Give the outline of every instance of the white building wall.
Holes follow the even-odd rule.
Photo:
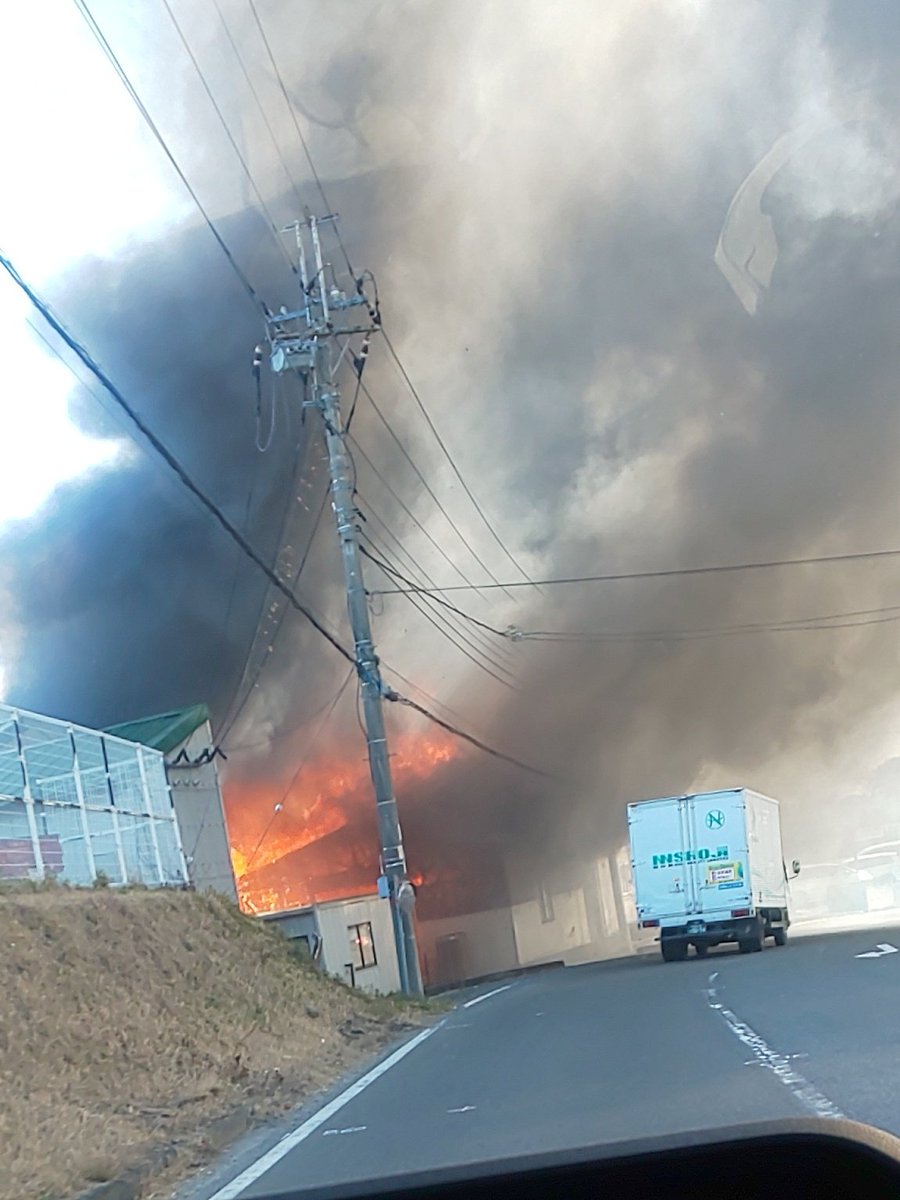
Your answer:
[[[452,984],[515,968],[519,963],[510,908],[504,907],[450,917],[417,921],[417,937],[425,982],[430,985]],[[455,939],[456,945],[450,948],[449,939]]]
[[[361,898],[336,901],[315,906],[319,930],[322,940],[321,965],[327,973],[367,991],[382,993],[392,993],[400,990],[400,978],[389,900],[371,896]],[[353,939],[352,928],[361,925],[370,927],[376,962],[370,966],[361,966]]]
[[[213,890],[237,903],[237,891],[230,856],[228,835],[216,760],[195,766],[184,761],[167,767],[167,773],[180,830],[183,849],[187,862],[189,878],[198,891]],[[183,749],[188,760],[194,761],[215,745],[209,722],[205,722],[192,733],[189,738],[166,756],[168,763],[172,765]]]
[[[571,891],[550,892],[543,903],[540,899],[512,905],[512,917],[519,960],[524,965],[566,957],[567,953],[590,942],[590,935],[583,889],[579,888]]]

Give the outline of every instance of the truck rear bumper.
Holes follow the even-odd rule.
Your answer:
[[[660,940],[671,943],[678,942],[695,945],[712,946],[727,942],[748,941],[759,935],[761,921],[766,934],[771,933],[774,928],[780,926],[787,928],[790,923],[786,910],[769,908],[753,911],[746,916],[707,921],[699,920],[683,925],[664,927],[660,930]]]

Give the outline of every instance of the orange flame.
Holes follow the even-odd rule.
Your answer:
[[[287,793],[276,784],[234,780],[224,786],[231,847],[231,857],[242,909],[255,913],[271,912],[349,895],[375,891],[378,853],[374,806],[369,804],[371,789],[368,762],[364,758],[344,763],[317,761],[304,764]],[[395,741],[390,762],[399,791],[456,758],[460,746],[449,738],[433,739],[408,735]],[[310,852],[302,856],[302,867],[284,861],[280,874],[277,866],[288,856],[308,848]],[[333,837],[346,829],[347,838]]]

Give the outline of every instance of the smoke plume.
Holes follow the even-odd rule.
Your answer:
[[[898,98],[890,83],[899,30],[894,5],[552,2],[416,4],[397,1],[323,5],[314,20],[286,4],[261,5],[292,101],[355,264],[376,271],[387,329],[462,472],[531,578],[554,578],[877,549],[897,545],[899,222]],[[414,845],[461,837],[563,857],[623,842],[625,801],[704,786],[746,784],[782,797],[791,849],[825,850],[829,813],[889,751],[883,736],[894,702],[897,655],[890,621],[851,628],[755,631],[733,629],[896,605],[898,562],[883,562],[450,595],[457,605],[493,626],[563,634],[558,640],[495,641],[518,678],[513,691],[488,678],[397,595],[380,599],[375,625],[389,680],[394,667],[458,714],[455,721],[553,777],[528,776],[468,748],[403,795]],[[345,668],[297,616],[282,616],[264,583],[149,456],[86,487],[69,485],[39,521],[4,536],[25,643],[14,685],[19,703],[97,724],[206,698],[235,748],[233,776],[287,782]],[[288,383],[264,396],[262,436],[277,393],[276,436],[266,455],[257,450],[250,360],[261,326],[207,232],[196,224],[114,262],[88,262],[57,285],[57,305],[227,512],[290,574],[303,555],[325,486],[320,439]],[[377,340],[365,380],[466,535],[500,580],[523,578],[480,522]],[[486,577],[431,503],[363,398],[353,430],[361,446],[454,560],[478,582]],[[222,221],[223,234],[270,305],[291,302],[292,278],[253,206]],[[439,583],[460,582],[357,454],[359,490]],[[338,566],[327,511],[299,590],[336,627],[343,619]],[[278,219],[294,216],[295,201],[263,137],[250,139],[251,159]],[[362,755],[349,689],[318,743],[324,753]],[[225,6],[275,114],[278,92],[247,14]],[[310,206],[321,207],[286,112],[274,119]],[[213,88],[234,87],[234,70],[209,37],[204,58]],[[741,185],[779,144],[772,178]],[[108,420],[94,399],[78,398],[86,425]],[[258,129],[258,115],[245,97],[246,129]],[[392,714],[394,731],[426,729]],[[372,568],[370,586],[391,586]]]

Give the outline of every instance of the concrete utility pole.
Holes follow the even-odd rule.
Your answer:
[[[270,362],[274,372],[297,371],[304,381],[307,394],[303,404],[318,409],[324,423],[330,470],[332,507],[335,514],[347,592],[347,604],[354,641],[356,666],[360,684],[370,770],[375,796],[383,873],[388,884],[402,989],[406,994],[421,995],[423,990],[413,919],[414,892],[408,878],[396,800],[393,789],[382,704],[384,688],[374,647],[359,546],[353,475],[335,375],[353,334],[370,335],[378,329],[378,313],[364,294],[361,281],[353,281],[354,292],[348,296],[338,285],[333,267],[323,259],[319,227],[337,218],[308,216],[286,228],[295,232],[302,292],[300,306],[296,311],[283,310],[268,319]],[[339,335],[348,338],[335,363],[334,351]]]

